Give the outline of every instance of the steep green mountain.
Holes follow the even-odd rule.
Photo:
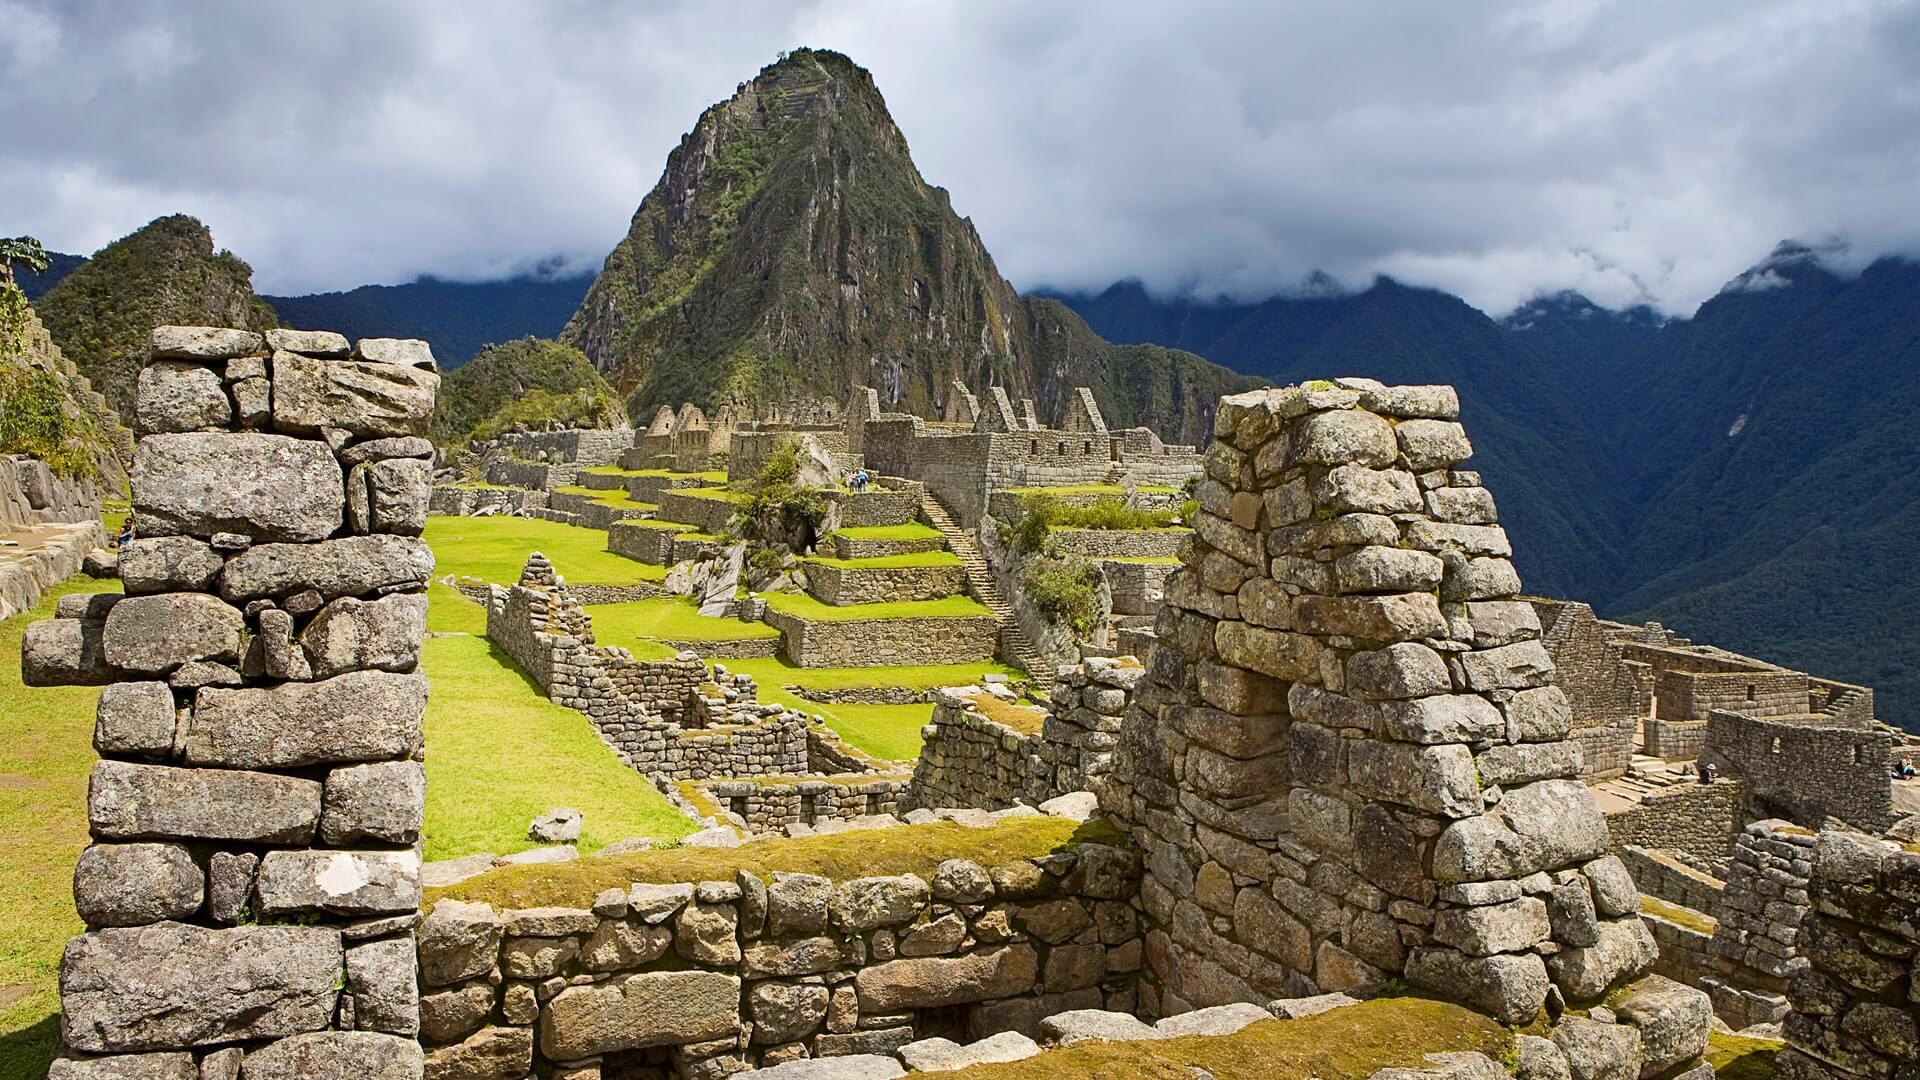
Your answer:
[[[592,276],[531,274],[498,281],[457,283],[426,276],[402,285],[366,285],[348,291],[298,296],[263,296],[285,325],[333,329],[351,338],[372,337],[422,338],[429,342],[443,370],[460,367],[489,345],[529,335],[552,339],[580,304]]]
[[[163,324],[227,326],[263,330],[277,325],[273,311],[251,291],[251,267],[228,250],[216,251],[209,229],[191,216],[175,215],[159,218],[135,232],[104,247],[38,299],[34,306],[56,343],[120,414],[130,417],[139,362],[153,326]]]
[[[88,261],[85,256],[56,252],[46,252],[51,264],[46,271],[36,271],[23,267],[15,267],[15,283],[29,301],[36,301],[73,271]]]
[[[1043,421],[1059,417],[1074,386],[1087,385],[1118,423],[1143,423],[1184,442],[1202,438],[1218,396],[1251,385],[1249,380],[1185,352],[1117,349],[1093,334],[1073,311],[1051,300],[1022,298],[999,273],[971,223],[953,211],[947,192],[924,182],[870,75],[838,53],[800,49],[763,70],[729,99],[708,109],[676,149],[562,335],[611,377],[635,416],[687,398],[709,408],[727,401],[774,403],[795,399],[842,401],[853,385],[873,386],[887,407],[928,412],[944,399],[950,380],[1007,386],[1012,397],[1034,397]]]
[[[1134,282],[1065,300],[1108,337],[1185,346],[1238,369],[1281,381],[1343,373],[1455,383],[1478,450],[1476,462],[1495,488],[1529,589],[1587,600],[1606,616],[1663,622],[1690,636],[1827,676],[1874,686],[1882,717],[1920,731],[1920,574],[1920,479],[1908,465],[1911,417],[1920,413],[1920,263],[1885,258],[1854,278],[1834,273],[1805,247],[1785,243],[1683,321],[1645,310],[1607,311],[1572,293],[1540,298],[1495,323],[1452,297],[1384,281],[1356,295],[1283,298],[1238,305],[1152,298]]]
[[[432,426],[433,439],[440,444],[459,446],[474,438],[490,438],[520,423],[538,424],[553,419],[581,426],[610,426],[619,419],[618,396],[577,348],[530,337],[486,348],[470,362],[447,374],[441,385]]]

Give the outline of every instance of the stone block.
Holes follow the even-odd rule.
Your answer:
[[[1659,975],[1652,975],[1634,984],[1614,1002],[1613,1007],[1620,1022],[1638,1028],[1642,1066],[1637,1076],[1646,1080],[1665,1075],[1678,1066],[1702,1056],[1706,1052],[1714,1018],[1710,1000],[1704,992]]]
[[[1549,983],[1546,967],[1536,954],[1501,954],[1477,958],[1445,947],[1420,947],[1410,951],[1405,975],[1410,984],[1437,992],[1486,1012],[1504,1024],[1521,1025],[1533,1021],[1546,999]]]
[[[433,467],[431,461],[409,458],[386,458],[353,466],[348,476],[347,491],[347,517],[349,528],[356,533],[388,533],[411,536],[418,536],[425,528]]]
[[[1562,1017],[1552,1032],[1552,1040],[1565,1057],[1572,1080],[1637,1080],[1641,1074],[1640,1034],[1636,1028],[1578,1016]]]
[[[357,341],[352,355],[357,360],[373,363],[380,363],[416,367],[431,371],[437,371],[437,365],[428,342],[417,339],[375,338],[364,338]]]
[[[163,325],[154,327],[150,333],[148,360],[178,359],[214,360],[246,355],[263,351],[266,345],[262,335],[245,330],[215,327]]]
[[[423,1052],[414,1039],[366,1031],[326,1031],[296,1035],[246,1053],[242,1075],[245,1080],[309,1080],[322,1077],[352,1077],[356,1080],[420,1080],[423,1074]]]
[[[1435,940],[1474,957],[1528,950],[1550,936],[1548,905],[1536,897],[1521,897],[1511,901],[1480,906],[1448,908],[1437,912],[1433,931]]]
[[[1522,878],[1539,871],[1569,867],[1604,855],[1611,845],[1608,829],[1590,790],[1574,780],[1546,780],[1509,791],[1493,812],[1451,823],[1435,842],[1432,871],[1437,878],[1454,881],[1484,881],[1508,878]]]
[[[1507,689],[1518,690],[1544,686],[1553,675],[1554,665],[1539,641],[1524,641],[1515,644],[1459,654],[1459,659],[1469,688],[1480,691]]]
[[[1310,486],[1317,509],[1339,513],[1362,512],[1388,515],[1418,511],[1422,506],[1421,496],[1413,476],[1405,471],[1372,469],[1354,465],[1340,465],[1329,470]]]
[[[1289,681],[1311,678],[1317,674],[1321,648],[1318,642],[1304,635],[1266,629],[1231,620],[1223,620],[1215,627],[1215,644],[1221,660],[1228,664]]]
[[[103,656],[108,664],[134,674],[164,674],[194,660],[237,661],[246,626],[243,612],[206,593],[181,592],[129,597],[114,606],[105,620],[101,637]]]
[[[426,627],[427,598],[424,593],[404,593],[368,601],[345,595],[321,608],[298,638],[315,679],[325,679],[345,672],[363,670],[410,672],[416,667]]]
[[[345,358],[349,353],[349,343],[345,336],[335,332],[320,330],[301,330],[280,328],[265,332],[265,342],[268,349],[275,351],[288,351],[320,358]]]
[[[546,1004],[538,1025],[540,1049],[550,1059],[566,1061],[651,1046],[688,1044],[730,1035],[737,1031],[741,984],[739,977],[699,971],[666,971],[643,973],[588,986],[570,986]]]
[[[117,1055],[102,1057],[62,1057],[51,1062],[45,1080],[206,1080],[207,1074],[196,1064],[192,1055],[185,1052],[160,1052],[148,1054]],[[234,1075],[237,1076],[237,1060]]]
[[[159,360],[147,363],[139,372],[136,388],[135,431],[142,435],[224,429],[232,420],[231,405],[223,388],[220,374],[202,364],[184,361]]]
[[[61,962],[62,1028],[66,1047],[83,1052],[104,1053],[185,1048],[289,1036],[325,1028],[333,1017],[344,960],[339,931],[327,927],[253,926],[213,930],[172,922],[134,928],[104,929],[70,939]]]
[[[134,527],[140,536],[183,534],[205,538],[218,531],[246,535],[256,542],[307,542],[325,539],[341,526],[344,494],[343,475],[330,449],[324,443],[260,433],[186,433],[148,436],[138,443],[131,478]]]
[[[1479,814],[1483,805],[1480,788],[1476,784],[1472,752],[1464,745],[1419,746],[1361,738],[1348,747],[1349,777],[1354,790],[1368,797],[1382,799],[1455,818],[1463,818]]]
[[[1304,596],[1296,606],[1296,627],[1305,633],[1348,637],[1370,642],[1391,642],[1446,637],[1448,628],[1434,595],[1426,593],[1405,593],[1374,596]]]
[[[272,358],[273,386],[273,422],[276,430],[309,435],[327,427],[343,430],[358,438],[426,435],[440,378],[435,372],[403,365],[372,362],[319,360],[279,351]]]
[[[1423,419],[1413,419],[1402,422],[1393,429],[1398,438],[1400,452],[1409,468],[1416,473],[1455,467],[1472,456],[1473,450],[1463,428],[1458,422]]]
[[[1444,522],[1467,524],[1493,524],[1499,519],[1491,492],[1481,487],[1443,487],[1424,492],[1426,509],[1435,519]]]
[[[1439,654],[1426,646],[1411,642],[1401,642],[1379,650],[1354,652],[1348,659],[1346,675],[1346,692],[1355,697],[1370,700],[1396,700],[1448,693],[1452,688],[1447,668]]]
[[[434,565],[431,551],[420,539],[379,534],[332,540],[316,544],[264,544],[255,546],[229,560],[220,577],[220,595],[233,602],[290,595],[312,591],[324,599],[388,591],[424,589]]]
[[[1476,764],[1484,781],[1489,784],[1514,786],[1542,780],[1578,777],[1583,766],[1580,744],[1569,741],[1555,742],[1496,745],[1476,756]]]
[[[1284,443],[1270,443],[1255,455],[1256,472],[1264,477],[1296,465],[1353,465],[1380,467],[1391,465],[1399,455],[1393,427],[1383,418],[1363,411],[1342,410],[1314,414],[1294,424]]]
[[[826,1019],[829,993],[825,986],[763,981],[755,985],[747,995],[747,1011],[753,1022],[752,1042],[760,1045],[779,1044],[804,1038],[819,1030]]]
[[[184,748],[189,763],[246,768],[278,768],[338,762],[372,761],[408,757],[420,746],[428,688],[425,676],[374,671],[358,671],[311,683],[288,682],[275,687],[231,689],[200,689]]]
[[[458,1043],[433,1050],[426,1056],[425,1075],[433,1080],[518,1080],[531,1074],[534,1046],[534,1029],[530,1027],[505,1027],[490,1026],[481,1029]]]
[[[272,917],[309,913],[359,917],[417,910],[421,897],[418,855],[412,851],[279,850],[267,852],[262,858],[255,887],[256,909],[261,916]]]
[[[103,622],[74,618],[53,618],[29,622],[24,631],[21,655],[22,683],[27,686],[98,685],[110,682],[118,675],[105,659],[102,638]]]
[[[351,945],[345,951],[347,985],[352,997],[355,1029],[413,1036],[419,1032],[420,1020],[416,949],[412,937],[406,936]]]
[[[165,757],[170,753],[174,742],[177,717],[173,694],[165,683],[158,681],[114,682],[103,689],[97,703],[93,745],[103,755],[149,757]]]
[[[1583,1002],[1598,999],[1620,980],[1648,972],[1658,957],[1658,948],[1644,922],[1635,915],[1599,922],[1596,944],[1589,946],[1564,948],[1547,959],[1548,970],[1569,1002]]]
[[[860,933],[879,928],[902,925],[913,921],[930,900],[930,889],[927,883],[915,875],[907,874],[894,877],[873,877],[856,879],[841,883],[834,888],[829,903],[829,916],[834,927],[846,933]]]
[[[182,591],[203,591],[211,588],[224,564],[224,558],[207,543],[189,536],[138,537],[121,545],[118,568],[122,586],[129,595]]]
[[[1438,556],[1425,552],[1388,546],[1362,547],[1334,561],[1335,578],[1342,593],[1381,593],[1426,592],[1436,590],[1442,582],[1446,566]]]
[[[312,840],[321,810],[321,784],[314,781],[266,773],[218,769],[193,769],[100,760],[92,771],[89,788],[89,823],[97,838],[118,840],[179,838],[274,843],[307,843]]]
[[[1520,742],[1546,742],[1564,739],[1570,734],[1572,725],[1572,710],[1563,690],[1556,686],[1546,686],[1517,692],[1502,706],[1509,728],[1509,735]]]
[[[889,1012],[954,1005],[1006,997],[1031,992],[1038,974],[1038,957],[1030,945],[1009,945],[952,958],[907,958],[866,966],[855,977],[862,1012]]]
[[[94,844],[85,849],[76,863],[73,887],[75,907],[84,922],[93,927],[123,927],[190,918],[200,907],[204,893],[203,875],[184,846],[164,843],[136,843],[132,844]]]
[[[424,813],[425,779],[422,764],[409,760],[346,766],[330,770],[324,782],[320,835],[324,843],[335,847],[363,842],[411,844],[418,839]]]
[[[1496,707],[1480,696],[1468,694],[1442,695],[1388,702],[1381,705],[1382,733],[1390,738],[1404,742],[1423,744],[1473,743],[1500,737],[1505,732],[1506,722]]]
[[[489,905],[441,898],[434,905],[419,930],[420,976],[423,987],[442,986],[484,975],[493,970],[502,935],[501,919]]]

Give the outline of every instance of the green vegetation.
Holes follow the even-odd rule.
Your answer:
[[[14,285],[0,285],[0,454],[25,454],[40,459],[61,476],[78,477],[95,475],[97,461],[110,451],[98,417],[74,405],[61,383],[51,373],[12,363],[20,346],[14,316],[25,312],[25,299]]]
[[[1069,849],[1076,843],[1124,844],[1124,839],[1103,821],[1084,823],[1044,816],[1008,819],[988,828],[970,828],[947,822],[792,839],[771,837],[734,848],[680,848],[639,852],[566,863],[503,868],[443,889],[428,890],[423,907],[443,897],[491,903],[498,909],[587,904],[601,890],[637,882],[665,883],[729,880],[742,868],[767,879],[774,870],[820,874],[841,882],[855,877],[915,873],[930,881],[940,862],[953,858],[970,859],[989,867]]]
[[[1035,496],[1049,496],[1057,498],[1095,496],[1124,500],[1129,489],[1123,486],[1108,484],[1088,484],[1082,485],[1038,486],[1017,487],[1004,489],[1009,493],[1029,498]],[[1178,490],[1172,486],[1142,485],[1132,490],[1158,494],[1170,494]]]
[[[72,908],[72,868],[89,837],[86,816],[88,776],[95,759],[91,744],[98,687],[25,688],[21,683],[18,657],[27,624],[51,616],[59,595],[116,591],[119,583],[76,576],[50,590],[33,611],[0,621],[0,737],[0,851],[6,852],[7,871],[0,887],[0,1027],[0,1077],[43,1077],[59,1043],[56,972],[65,940],[84,929]]]
[[[613,466],[596,466],[581,471],[599,475],[615,475],[625,477],[669,477],[692,478],[709,485],[725,485],[729,479],[725,470],[714,470],[691,472],[684,472],[666,469],[628,470]]]
[[[587,605],[585,609],[592,618],[596,641],[603,644],[631,646],[636,641],[709,641],[742,640],[779,637],[778,630],[761,622],[743,622],[738,619],[701,616],[692,600],[684,597],[669,597],[613,604]]]
[[[486,609],[479,603],[469,599],[453,588],[437,580],[430,583],[428,589],[429,605],[427,623],[427,632],[435,634],[461,633],[484,636],[486,629]]]
[[[1122,557],[1102,556],[1095,561],[1109,563],[1115,563],[1149,565],[1180,565],[1180,559],[1175,556],[1126,556]]]
[[[485,348],[476,358],[447,374],[438,395],[432,427],[433,440],[443,445],[464,446],[469,440],[494,438],[520,424],[540,425],[552,419],[577,427],[610,427],[619,420],[619,396],[577,348],[531,337]]]
[[[1402,996],[1375,999],[1304,1019],[1259,1021],[1228,1037],[1191,1036],[1158,1041],[1088,1042],[1010,1063],[976,1066],[946,1074],[954,1080],[1056,1080],[1061,1077],[1120,1078],[1131,1080],[1189,1080],[1202,1070],[1219,1080],[1262,1080],[1312,1077],[1321,1080],[1364,1080],[1384,1068],[1425,1069],[1424,1054],[1477,1051],[1497,1062],[1507,1058],[1515,1037],[1488,1017],[1456,1004],[1420,997]]]
[[[436,515],[429,518],[424,538],[434,551],[437,575],[452,574],[475,577],[491,583],[509,585],[517,582],[530,552],[542,552],[569,584],[627,584],[664,579],[666,568],[605,551],[606,532],[536,519],[503,516],[465,517]]]
[[[1010,702],[988,693],[978,693],[973,696],[976,708],[991,720],[1020,733],[1031,735],[1038,734],[1042,731],[1045,715],[1044,711]]]
[[[1689,930],[1711,936],[1716,928],[1716,920],[1702,913],[1646,894],[1641,894],[1641,912],[1665,919]]]
[[[885,569],[960,566],[959,558],[949,551],[936,551],[855,559],[842,559],[826,556],[811,556],[801,559],[805,563],[811,563],[847,569]]]
[[[1054,624],[1068,627],[1077,638],[1085,639],[1093,633],[1102,615],[1099,600],[1099,590],[1102,580],[1098,565],[1086,559],[1076,557],[1060,558],[1037,556],[1021,572],[1021,586],[1026,598]]]
[[[598,489],[575,485],[558,485],[551,489],[551,493],[579,496],[610,506],[649,511],[657,509],[656,504],[633,500],[624,488],[606,489]]]
[[[809,715],[819,715],[848,743],[874,757],[889,760],[908,760],[918,756],[921,745],[920,729],[931,719],[931,703],[892,705],[823,703],[807,699],[785,689],[789,685],[823,690],[862,687],[900,687],[918,689],[976,684],[987,674],[997,673],[1024,679],[1022,672],[993,661],[959,665],[883,666],[852,668],[801,668],[781,657],[723,661],[729,670],[750,675],[757,681],[759,701],[782,704]]]
[[[584,853],[635,835],[671,840],[692,832],[692,826],[647,780],[624,764],[603,744],[580,713],[549,701],[497,646],[478,636],[429,639],[421,662],[433,685],[426,718],[427,767],[426,858],[436,860],[479,852],[506,854],[539,846],[527,838],[528,823],[537,815],[558,805],[579,809],[585,817],[579,848]]]
[[[939,531],[919,522],[911,522],[903,525],[891,526],[849,527],[836,530],[832,535],[857,540],[883,541],[888,540],[933,540],[941,538]]]
[[[847,621],[872,619],[943,617],[990,617],[990,612],[976,600],[961,594],[935,600],[894,602],[840,606],[827,605],[805,594],[773,593],[766,596],[769,607],[784,614],[815,621]]]
[[[1709,1034],[1709,1046],[1705,1057],[1714,1068],[1718,1080],[1770,1080],[1774,1075],[1774,1058],[1785,1045],[1781,1041],[1746,1037],[1716,1030]]]
[[[216,252],[210,230],[190,216],[160,217],[132,234],[106,246],[40,298],[34,306],[56,343],[122,416],[131,416],[138,368],[153,326],[165,324],[230,326],[260,331],[276,326],[275,312],[252,293],[250,267],[230,251]]]
[[[1115,530],[1122,531],[1161,530],[1174,528],[1175,514],[1169,510],[1150,510],[1133,507],[1120,498],[1102,497],[1090,503],[1076,505],[1064,501],[1057,495],[1042,491],[1022,497],[1022,514],[1014,525],[1002,527],[1002,539],[1018,552],[1045,551],[1051,531],[1057,528],[1097,531]]]

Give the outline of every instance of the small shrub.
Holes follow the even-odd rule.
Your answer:
[[[1005,539],[1013,551],[1021,553],[1037,552],[1043,548],[1052,526],[1064,508],[1057,498],[1047,495],[1033,495],[1024,499],[1022,504],[1023,514],[1019,521],[1012,526]]]
[[[1096,628],[1099,617],[1098,591],[1101,573],[1095,564],[1085,559],[1055,559],[1042,557],[1034,560],[1022,573],[1021,584],[1026,598],[1054,624],[1067,626],[1079,638],[1089,637]]]

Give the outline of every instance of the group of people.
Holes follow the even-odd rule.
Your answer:
[[[846,482],[848,489],[855,493],[863,493],[867,491],[871,483],[871,476],[865,469],[861,468],[848,475]]]
[[[1920,776],[1920,770],[1916,770],[1915,766],[1911,760],[1903,758],[1895,762],[1892,767],[1891,774],[1894,779],[1910,780]]]

